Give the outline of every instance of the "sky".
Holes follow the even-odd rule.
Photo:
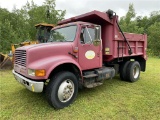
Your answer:
[[[120,17],[124,16],[128,10],[129,4],[132,3],[133,3],[135,10],[137,16],[145,16],[145,15],[149,16],[152,11],[159,11],[160,9],[160,0],[56,0],[56,9],[62,10],[66,10],[66,13],[65,18],[68,18],[82,14],[93,10],[106,11],[109,9],[111,9],[117,13]],[[19,9],[24,5],[26,4],[27,0],[4,0],[0,0],[0,7],[2,8],[6,8],[11,11],[12,10],[14,6]],[[42,5],[45,0],[33,0],[37,5]],[[30,2],[31,0],[28,0]]]

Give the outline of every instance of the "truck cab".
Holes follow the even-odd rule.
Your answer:
[[[47,42],[40,44],[28,46],[24,46],[16,49],[14,66],[13,73],[17,81],[24,85],[28,89],[33,92],[41,92],[45,90],[47,98],[48,103],[52,106],[59,109],[67,106],[71,104],[75,99],[78,93],[78,89],[83,87],[90,88],[102,85],[104,80],[108,79],[112,79],[115,75],[119,73],[122,80],[126,80],[131,82],[135,82],[139,79],[140,71],[145,71],[146,51],[146,42],[147,38],[146,35],[120,32],[117,21],[118,17],[113,14],[111,18],[111,12],[106,13],[97,11],[93,11],[88,13],[68,19],[62,21],[55,27],[51,30],[49,38]],[[127,37],[128,41],[123,40]],[[128,52],[129,49],[132,52]]]

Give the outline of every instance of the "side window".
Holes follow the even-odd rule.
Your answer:
[[[95,29],[94,28],[86,27],[82,29],[81,32],[80,39],[82,44],[88,44],[92,43],[95,38]]]

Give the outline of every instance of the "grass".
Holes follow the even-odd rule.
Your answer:
[[[124,120],[140,120],[138,119],[159,120],[160,118],[160,59],[156,58],[149,58],[147,62],[147,69],[145,73],[141,72],[140,80],[134,83],[130,83],[122,81],[121,82],[118,76],[111,80],[106,80],[103,85],[92,89],[86,89],[80,90],[77,98],[75,102],[70,106],[60,110],[56,110],[49,106],[47,102],[43,93],[33,93],[29,91],[17,82],[15,80],[11,72],[12,71],[0,71],[0,119],[3,120],[15,120],[13,119],[20,120],[41,120],[48,119],[46,120],[61,119],[77,119],[84,120],[82,119],[88,120],[93,119],[97,120],[101,119]]]

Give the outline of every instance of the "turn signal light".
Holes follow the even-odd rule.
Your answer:
[[[35,70],[35,76],[42,77],[46,75],[46,74],[45,70]]]
[[[78,51],[78,47],[75,47],[73,50],[74,53],[77,53]]]

